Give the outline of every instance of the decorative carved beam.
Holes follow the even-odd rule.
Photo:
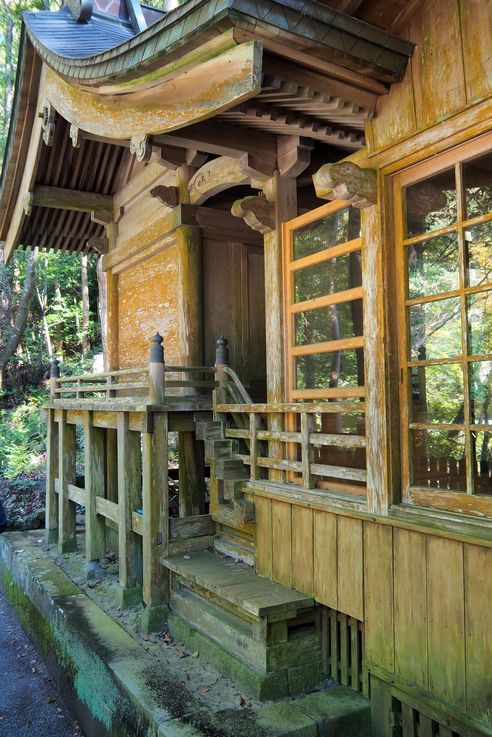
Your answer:
[[[313,147],[313,143],[306,139],[296,136],[280,136],[277,141],[278,168],[280,175],[292,178],[296,178],[309,166],[311,158],[311,151]]]
[[[155,198],[168,207],[176,207],[179,203],[179,191],[178,187],[170,186],[158,185],[150,190],[150,195]]]
[[[143,135],[133,136],[130,141],[130,152],[135,155],[136,159],[141,162],[144,161],[146,162],[150,160],[152,153],[152,148],[149,137],[144,133]]]
[[[49,103],[43,106],[43,110],[37,113],[42,122],[41,124],[43,132],[43,140],[47,146],[53,146],[54,140],[56,121],[55,123],[56,112],[53,106]]]
[[[72,146],[77,149],[81,147],[81,140],[80,129],[76,126],[72,124],[69,130],[69,136],[72,142]]]
[[[87,240],[87,247],[91,250],[95,251],[101,254],[108,254],[108,241],[106,237],[94,237]]]
[[[220,192],[231,187],[249,183],[250,179],[248,175],[244,173],[241,167],[241,163],[239,159],[231,157],[222,156],[207,163],[198,170],[190,180],[188,186],[191,204],[201,204],[211,197]]]
[[[332,200],[343,200],[358,208],[365,208],[375,204],[377,200],[377,175],[375,170],[367,168],[362,168],[350,161],[342,161],[337,163],[324,165],[312,176],[317,196],[323,199]]]
[[[232,215],[243,218],[246,223],[253,229],[263,234],[273,231],[275,227],[275,205],[262,196],[249,196],[242,199],[236,200],[232,206],[231,211]]]

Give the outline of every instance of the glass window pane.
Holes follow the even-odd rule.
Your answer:
[[[294,272],[294,297],[296,303],[361,286],[362,282],[361,267],[361,255],[359,250]]]
[[[467,306],[469,337],[469,355],[481,355],[492,353],[492,291],[475,294],[467,296]]]
[[[492,361],[485,361],[481,362],[471,362],[469,365],[469,384],[470,392],[471,420],[472,424],[479,424],[492,425]]]
[[[466,491],[465,437],[463,432],[439,430],[412,430],[412,485],[447,491]]]
[[[414,298],[421,296],[432,295],[457,290],[459,286],[458,240],[456,232],[408,246],[406,250],[407,254],[408,283],[409,297]]]
[[[492,433],[486,432],[479,432],[477,433],[472,433],[472,444],[474,460],[474,490],[476,494],[492,494]]]
[[[445,365],[412,367],[411,374],[412,421],[420,423],[433,423],[460,424],[464,423],[463,378],[463,373],[461,364],[443,364]]]
[[[360,211],[352,207],[348,207],[343,210],[339,210],[321,219],[297,229],[294,233],[293,258],[298,259],[318,252],[356,238],[360,237]]]
[[[469,218],[486,214],[492,211],[492,153],[489,153],[467,162],[463,163],[463,180],[465,193],[466,213],[466,217]]]
[[[349,302],[336,304],[314,310],[297,313],[295,317],[295,345],[302,345],[359,336],[363,335],[362,308],[362,299]]]
[[[363,355],[363,349],[348,350],[309,355],[296,357],[296,390],[311,389],[339,388],[363,386],[364,382]]]
[[[454,167],[408,187],[405,191],[406,213],[406,236],[409,237],[441,228],[453,224],[457,218],[457,203]]]
[[[475,286],[492,280],[492,222],[487,222],[465,230],[464,235],[466,247],[466,266],[467,282],[468,286]]]
[[[425,360],[458,356],[462,354],[460,303],[460,297],[456,297],[413,306],[409,308],[410,350],[412,360]]]

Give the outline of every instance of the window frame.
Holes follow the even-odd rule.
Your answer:
[[[396,336],[399,376],[401,501],[417,509],[428,508],[461,514],[492,517],[492,495],[481,495],[474,492],[474,476],[471,433],[490,430],[491,426],[471,423],[468,365],[473,361],[492,360],[492,354],[470,354],[466,307],[467,295],[492,292],[492,281],[487,285],[466,286],[464,229],[492,221],[492,213],[466,218],[464,210],[464,190],[462,174],[462,165],[492,150],[492,133],[488,133],[414,165],[392,176],[392,184],[395,250],[393,257],[395,265],[396,309],[393,323]],[[446,423],[411,423],[411,394],[410,367],[417,365],[442,365],[448,362],[463,366],[463,387],[464,419],[460,427],[465,436],[466,492],[454,491],[411,484],[411,429],[418,429],[418,425],[425,425],[425,429],[447,429]],[[450,298],[455,296],[460,298],[461,333],[463,352],[457,358],[414,361],[409,354],[410,339],[408,309],[411,303],[419,304]],[[425,241],[451,232],[457,232],[460,281],[458,290],[413,298],[408,297],[408,283],[405,250],[411,244]],[[454,166],[457,189],[457,218],[452,225],[413,236],[405,236],[405,188],[427,179]]]

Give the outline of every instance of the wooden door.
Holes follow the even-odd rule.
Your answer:
[[[215,361],[215,351],[217,338],[223,334],[229,341],[230,363],[254,399],[260,400],[264,398],[266,390],[265,302],[264,295],[264,268],[263,247],[249,244],[235,243],[205,239],[203,243],[204,315],[204,344],[206,365],[212,365]]]

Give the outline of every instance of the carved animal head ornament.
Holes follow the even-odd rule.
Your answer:
[[[231,211],[232,215],[243,218],[246,223],[253,229],[263,234],[270,232],[275,228],[275,205],[262,196],[249,196],[235,201],[232,206]]]
[[[313,177],[317,196],[325,199],[346,201],[355,207],[360,208],[369,207],[377,202],[377,174],[375,170],[367,168],[362,168],[349,160],[336,163],[323,165]]]

